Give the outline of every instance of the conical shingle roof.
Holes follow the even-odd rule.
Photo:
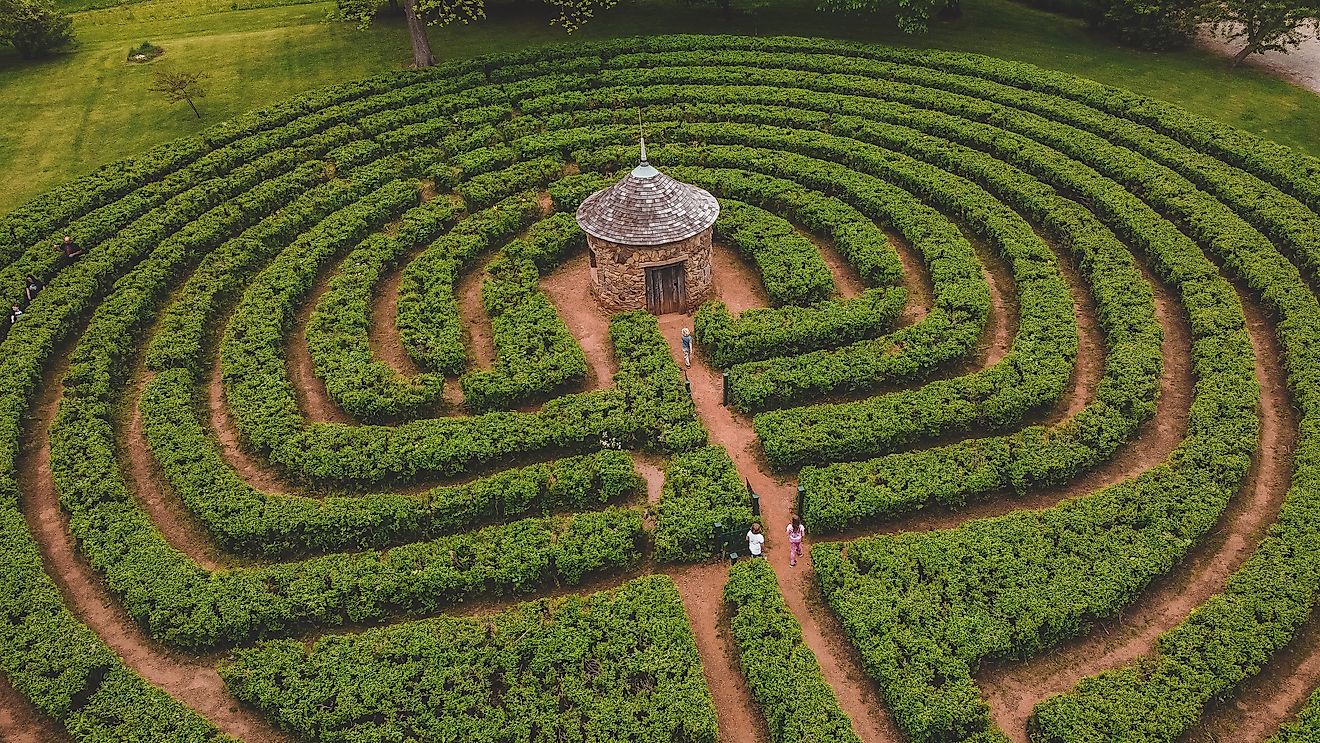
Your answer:
[[[705,190],[673,179],[646,163],[644,142],[641,163],[619,182],[586,198],[577,211],[576,220],[583,230],[597,238],[626,245],[647,246],[664,244],[689,238],[711,227],[719,215],[719,204],[715,197]]]

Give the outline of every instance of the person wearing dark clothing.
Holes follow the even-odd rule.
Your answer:
[[[70,235],[64,235],[63,242],[56,246],[56,250],[61,250],[66,259],[75,260],[81,257],[85,252],[74,243]]]
[[[25,284],[24,293],[27,300],[30,303],[41,290],[43,286],[40,281],[31,275],[27,275],[24,280]]]

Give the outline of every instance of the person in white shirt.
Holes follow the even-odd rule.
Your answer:
[[[765,536],[762,532],[761,525],[754,522],[751,526],[747,534],[748,548],[749,553],[752,558],[757,558],[762,557],[762,550],[765,540]]]

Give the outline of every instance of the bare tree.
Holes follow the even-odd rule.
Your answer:
[[[201,115],[193,100],[205,97],[207,93],[201,82],[209,76],[204,72],[175,71],[169,70],[156,70],[154,83],[149,87],[150,91],[161,93],[169,103],[175,103],[181,101],[186,101],[199,120]]]

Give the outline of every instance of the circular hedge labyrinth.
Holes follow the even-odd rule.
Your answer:
[[[25,310],[0,340],[0,728],[7,740],[148,741],[1037,741],[1303,740],[1320,733],[1320,622],[1310,620],[1320,574],[1320,161],[1137,95],[1013,62],[806,39],[654,37],[541,49],[385,76],[307,94],[101,169],[8,215],[0,232],[0,291]],[[635,165],[640,109],[653,165],[719,196],[713,299],[689,315],[601,314],[588,294],[587,246],[572,214],[582,199]],[[766,524],[768,560],[715,560],[723,533],[740,553],[753,518]],[[784,526],[798,508],[809,529],[810,556],[792,567]],[[683,326],[698,338],[691,370],[677,349]],[[87,252],[72,262],[51,247],[65,233]],[[27,275],[45,286],[28,304]]]

